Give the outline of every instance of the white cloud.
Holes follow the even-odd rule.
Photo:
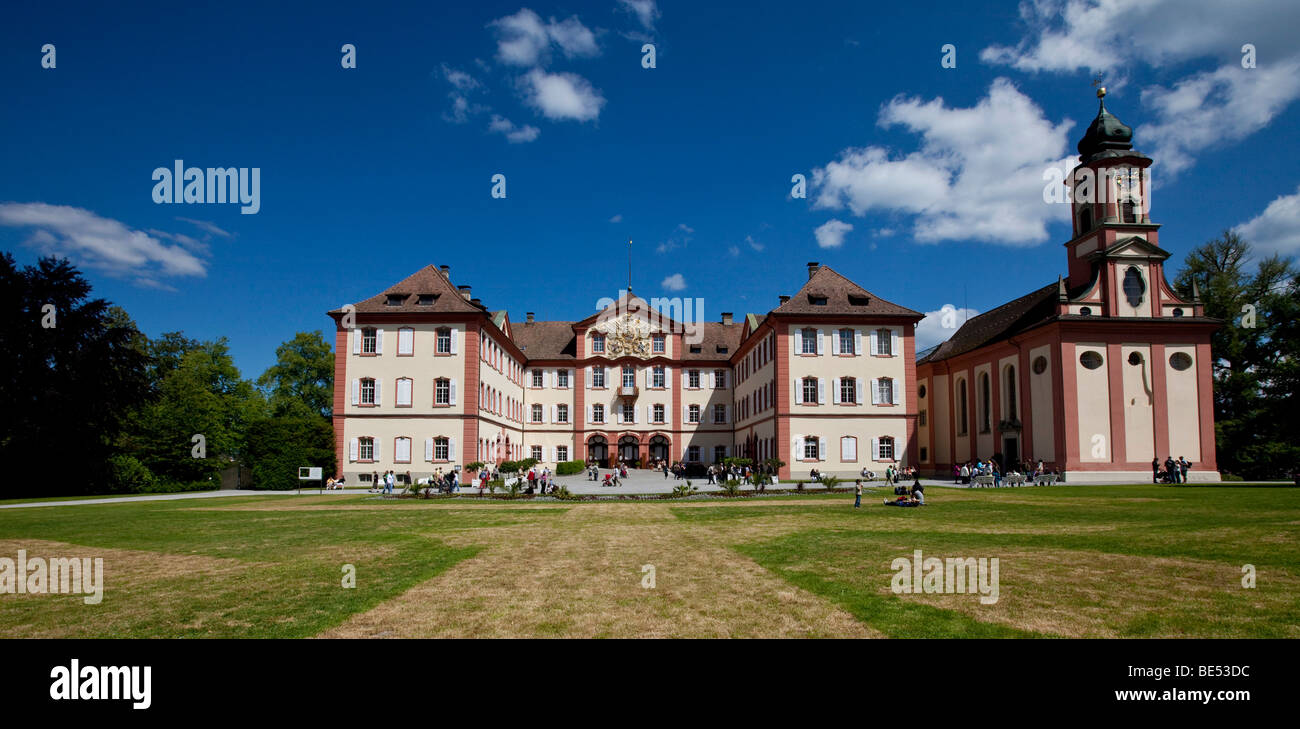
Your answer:
[[[605,102],[599,91],[593,88],[587,80],[577,74],[567,73],[550,73],[537,69],[533,69],[520,79],[523,85],[526,102],[547,118],[553,120],[573,120],[584,122],[597,118]]]
[[[682,273],[674,273],[665,278],[661,283],[661,287],[667,291],[680,291],[686,289],[686,283]]]
[[[503,134],[510,143],[526,143],[536,140],[540,134],[540,130],[536,127],[529,125],[518,126],[509,120],[499,115],[493,114],[488,128],[490,132]]]
[[[0,207],[0,225],[36,229],[25,243],[44,254],[66,257],[79,265],[100,270],[117,277],[133,279],[137,284],[166,288],[157,280],[162,277],[187,276],[206,276],[207,262],[201,257],[207,247],[187,236],[164,233],[157,235],[133,229],[118,221],[100,216],[82,208],[36,203],[2,203]],[[167,245],[160,237],[176,241],[177,245]]]
[[[497,60],[508,65],[521,66],[543,65],[549,62],[551,45],[556,44],[567,58],[599,56],[600,50],[594,34],[575,16],[559,22],[552,18],[547,22],[531,9],[523,8],[516,13],[493,21],[488,25],[496,31],[498,38]]]
[[[616,214],[609,219],[609,223],[621,223],[623,218],[621,214]]]
[[[987,95],[971,108],[947,107],[941,97],[925,102],[916,98],[896,97],[882,107],[878,121],[881,127],[901,126],[922,136],[919,150],[899,157],[883,147],[848,148],[838,159],[813,170],[814,208],[848,209],[858,217],[877,210],[913,215],[913,236],[917,241],[978,240],[1011,245],[1031,245],[1048,239],[1047,222],[1069,220],[1068,206],[1043,202],[1043,172],[1054,167],[1064,171],[1074,166],[1076,157],[1067,154],[1070,120],[1055,125],[1045,118],[1040,107],[1003,77],[994,81]]]
[[[1300,96],[1300,57],[1245,70],[1239,65],[1227,65],[1214,71],[1198,73],[1180,80],[1171,88],[1154,86],[1142,89],[1142,103],[1155,112],[1156,122],[1140,126],[1139,134],[1153,142],[1152,156],[1159,160],[1162,170],[1174,174],[1191,166],[1196,153],[1203,149],[1239,141],[1265,127],[1294,100]]]
[[[949,305],[945,309],[927,312],[924,319],[917,324],[915,332],[915,346],[918,353],[943,342],[950,338],[969,319],[980,314],[977,310],[966,308],[960,308]]]
[[[1258,253],[1264,255],[1279,253],[1285,256],[1300,254],[1300,188],[1295,194],[1279,196],[1268,205],[1262,213],[1245,223],[1236,226],[1234,230],[1246,240],[1250,242]]]
[[[1211,57],[1221,62],[1240,59],[1240,46],[1249,42],[1261,49],[1294,48],[1294,28],[1300,24],[1300,4],[1290,0],[1254,0],[1249,3],[1228,3],[1221,0],[1031,0],[1020,4],[1020,17],[1029,32],[1014,46],[989,46],[979,56],[985,62],[1010,65],[1024,71],[1064,71],[1089,70],[1125,73],[1136,61],[1162,67],[1196,58]]]
[[[661,15],[654,0],[618,0],[623,9],[635,15],[641,26],[647,30],[653,30],[655,20]]]
[[[669,236],[667,240],[661,243],[656,247],[656,251],[661,254],[669,252],[678,248],[683,248],[687,247],[693,238],[694,229],[684,223],[680,223]]]
[[[756,252],[764,251],[765,245],[759,242],[755,241],[753,237],[747,234],[745,240],[749,247]]]
[[[228,238],[233,237],[233,234],[219,227],[210,221],[199,220],[177,216],[176,220],[189,223],[197,227],[211,235]]]
[[[482,87],[482,83],[468,73],[451,67],[444,63],[441,66],[441,71],[445,79],[456,89],[463,92],[468,92]]]
[[[837,248],[843,245],[845,235],[853,230],[853,225],[833,219],[816,228],[814,232],[818,245],[823,248]]]

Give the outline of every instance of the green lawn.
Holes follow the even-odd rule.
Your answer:
[[[0,556],[104,557],[106,587],[101,605],[85,605],[79,596],[0,594],[0,637],[305,637],[319,635],[585,636],[590,635],[996,637],[1300,637],[1300,489],[1127,486],[1068,486],[993,490],[930,489],[926,508],[902,509],[881,506],[882,490],[867,494],[859,511],[846,494],[705,501],[541,503],[457,500],[384,502],[369,494],[242,497],[0,510]],[[998,558],[999,600],[984,606],[974,594],[894,594],[891,562],[921,549],[925,557]],[[642,589],[641,565],[658,564],[658,587]],[[341,587],[344,564],[355,566],[356,589]],[[1256,569],[1257,587],[1240,585],[1245,564]]]

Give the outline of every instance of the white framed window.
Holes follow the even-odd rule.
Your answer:
[[[361,329],[361,353],[366,354],[373,354],[377,353],[378,347],[378,339],[377,330],[372,328]]]
[[[878,448],[877,460],[895,460],[895,444],[893,438],[887,436],[878,439],[877,450]]]
[[[569,423],[569,406],[566,404],[560,404],[556,406],[556,423]],[[561,460],[567,460],[566,458]]]
[[[714,389],[725,389],[727,386],[727,370],[723,369],[715,369],[713,375],[713,385]]]
[[[726,415],[726,404],[715,404],[713,410],[713,424],[722,424],[727,422]]]
[[[530,447],[530,457],[540,462],[543,460],[543,447],[539,445],[534,445]]]
[[[435,354],[452,354],[452,330],[444,328],[436,330],[436,337]]]
[[[556,371],[556,384],[557,388],[569,388],[569,370],[565,369],[561,369]]]
[[[531,411],[531,423],[538,423],[542,422],[543,416],[543,405],[539,404],[533,404],[530,409]]]
[[[622,387],[634,387],[636,383],[636,376],[635,366],[631,365],[623,365],[621,369],[622,381]]]
[[[605,388],[605,368],[597,366],[592,368],[592,388]]]
[[[362,437],[358,439],[358,461],[374,461],[374,439],[370,437]]]
[[[395,439],[394,458],[394,463],[411,463],[411,439],[408,437],[398,437]]]
[[[800,402],[814,404],[818,402],[818,382],[817,378],[807,377],[802,380],[802,398]]]
[[[660,424],[664,423],[665,411],[665,406],[662,404],[655,404],[652,408],[652,414],[653,422]]]
[[[665,353],[666,349],[666,337],[662,334],[656,334],[652,336],[652,353],[659,354]]]
[[[857,403],[857,383],[855,378],[849,377],[840,379],[840,403]]]
[[[687,460],[690,462],[700,462],[701,458],[701,450],[700,446],[690,445],[687,450]]]
[[[876,404],[894,404],[894,384],[892,378],[881,378],[877,380],[877,389]]]
[[[818,438],[814,437],[805,437],[803,443],[803,456],[804,460],[818,460],[819,444]]]
[[[839,354],[846,355],[856,355],[855,340],[855,330],[848,328],[839,329],[838,335],[839,345]]]
[[[666,371],[664,366],[658,365],[653,368],[652,373],[652,387],[657,388],[664,388],[666,381]]]
[[[700,389],[700,370],[688,370],[688,387],[694,389]]]
[[[396,382],[396,406],[401,407],[411,407],[413,394],[413,381],[409,378],[399,378]]]
[[[414,338],[415,332],[413,328],[407,327],[402,327],[398,329],[398,350],[397,354],[400,356],[410,356],[414,354]]]
[[[852,462],[857,460],[857,438],[852,436],[843,436],[841,439],[841,462]]]
[[[592,349],[593,353],[605,353],[605,335],[597,333],[592,335]]]
[[[543,370],[538,369],[534,369],[531,374],[532,386],[534,388],[542,388],[544,385],[544,375]]]
[[[438,437],[434,439],[434,450],[433,457],[435,461],[445,461],[449,460],[449,439],[445,437]]]
[[[893,337],[891,330],[883,328],[875,331],[876,347],[875,355],[884,356],[893,356],[893,351],[892,343]]]
[[[627,403],[624,403],[621,407],[621,411],[622,423],[631,423],[635,422],[635,405]]]
[[[435,379],[435,392],[434,405],[451,405],[451,385],[450,380],[443,378]]]
[[[371,378],[362,378],[360,381],[360,404],[365,405],[376,405],[376,381]]]
[[[605,423],[604,409],[604,405],[597,404],[592,406],[592,421],[595,423]]]
[[[556,449],[556,453],[557,461],[560,462],[569,461],[569,456],[568,452],[569,450],[567,446],[558,446]]]
[[[700,405],[696,404],[688,405],[688,422],[693,423],[699,423],[701,419],[701,414]]]

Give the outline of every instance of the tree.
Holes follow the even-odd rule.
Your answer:
[[[1218,463],[1222,471],[1250,478],[1273,478],[1285,475],[1300,462],[1300,441],[1291,425],[1295,410],[1300,348],[1296,327],[1300,312],[1300,290],[1293,261],[1275,254],[1256,259],[1250,244],[1231,230],[1189,252],[1174,285],[1181,297],[1191,299],[1194,281],[1208,316],[1224,320],[1224,325],[1212,335],[1215,416]]]
[[[251,471],[253,486],[258,489],[285,490],[296,488],[300,485],[297,476],[299,466],[320,466],[327,477],[337,472],[333,440],[333,429],[328,420],[315,415],[303,416],[279,416],[260,419],[251,424],[248,431],[245,460]]]
[[[276,351],[277,361],[258,378],[257,383],[263,390],[270,402],[272,412],[277,415],[315,415],[329,417],[332,411],[334,355],[320,330],[312,332],[299,332],[290,340],[280,345]]]
[[[146,371],[147,357],[140,348],[140,333],[120,309],[114,309],[106,300],[90,298],[91,286],[69,261],[52,257],[41,258],[36,265],[19,268],[8,252],[0,254],[0,341],[6,353],[0,360],[0,402],[4,403],[5,417],[0,419],[0,454],[5,464],[5,476],[0,481],[0,491],[10,494],[40,490],[45,493],[99,492],[109,488],[114,443],[128,413],[149,400],[150,392]]]

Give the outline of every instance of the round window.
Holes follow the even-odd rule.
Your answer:
[[[1179,308],[1174,308],[1171,314],[1175,317],[1183,317],[1184,313],[1183,309]]]
[[[1092,312],[1090,307],[1082,307],[1079,312],[1080,315],[1085,316],[1089,316]]]
[[[1169,361],[1170,366],[1175,370],[1180,371],[1185,371],[1192,367],[1193,363],[1191,356],[1183,352],[1176,352],[1170,356]]]
[[[1143,360],[1142,355],[1138,352],[1132,352],[1128,357],[1128,361],[1130,365],[1138,365],[1142,364]]]
[[[1048,363],[1045,357],[1041,356],[1035,358],[1032,364],[1032,369],[1035,374],[1042,374],[1047,370]]]
[[[918,398],[925,398],[927,390],[925,386],[921,385],[918,389]]]
[[[1102,356],[1096,351],[1089,350],[1081,353],[1079,360],[1084,367],[1090,370],[1094,370],[1102,366],[1103,362]]]

